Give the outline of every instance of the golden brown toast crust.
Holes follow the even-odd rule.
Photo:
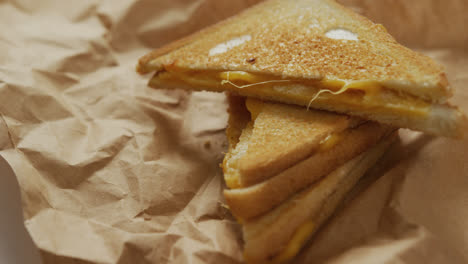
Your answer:
[[[349,160],[363,152],[367,149],[375,144],[392,129],[374,122],[368,122],[350,130],[343,134],[343,138],[332,148],[311,156],[265,181],[245,188],[232,189],[224,191],[226,201],[232,213],[236,216],[243,219],[247,219],[255,217],[267,212],[298,191],[318,180]]]
[[[138,67],[140,72],[163,71],[168,65],[182,69],[205,70],[237,70],[262,73],[285,78],[363,80],[375,80],[388,85],[392,88],[436,101],[442,101],[451,95],[443,68],[430,58],[410,50],[398,44],[386,31],[383,26],[378,25],[332,1],[326,0],[297,0],[293,1],[271,0],[259,4],[220,24],[149,54],[141,59]],[[331,29],[345,29],[354,33],[358,40],[335,39],[327,36]],[[216,46],[246,36],[250,38],[246,41],[223,52],[212,52]]]
[[[254,104],[262,108],[255,120],[252,135],[249,140],[248,149],[239,161],[240,179],[240,183],[242,187],[249,186],[267,179],[298,162],[306,158],[320,147],[320,143],[334,133],[339,133],[348,128],[353,121],[349,116],[314,110],[307,111],[305,108],[282,104],[274,103],[269,103],[249,98],[247,98],[247,105]]]
[[[219,22],[215,24],[198,31],[185,37],[167,44],[159,48],[154,50],[143,56],[139,60],[136,69],[140,74],[146,74],[152,72],[156,70],[152,65],[152,61],[156,58],[163,56],[172,51],[185,46],[191,43],[197,39],[203,37],[203,35],[213,33],[221,29],[223,25],[228,24],[230,20],[235,18],[235,16],[227,19]]]

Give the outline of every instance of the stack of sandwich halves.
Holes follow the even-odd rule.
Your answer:
[[[363,175],[377,161],[396,138],[398,128],[402,127],[448,137],[461,137],[466,123],[463,115],[446,101],[451,95],[443,68],[429,58],[401,46],[380,26],[330,0],[271,0],[259,4],[234,17],[152,52],[140,59],[138,69],[140,73],[156,72],[149,82],[150,87],[169,89],[176,88],[227,92],[229,107],[229,121],[227,131],[229,150],[222,165],[227,188],[224,193],[227,205],[243,228],[245,260],[250,263],[280,263],[292,260],[306,242],[332,214]]]

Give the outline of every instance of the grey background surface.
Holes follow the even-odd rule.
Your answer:
[[[19,187],[14,174],[11,168],[0,154],[0,240],[0,263],[11,264],[23,264],[30,263],[32,264],[41,263],[38,251],[31,239],[24,226],[22,212]]]

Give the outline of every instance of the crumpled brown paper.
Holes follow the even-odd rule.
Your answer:
[[[146,87],[147,79],[133,72],[137,59],[150,50],[238,12],[242,9],[259,1],[198,0],[54,1],[16,1],[0,2],[0,153],[13,167],[20,185],[26,226],[46,263],[238,263],[242,261],[240,229],[223,205],[221,171],[218,166],[227,147],[224,132],[227,116],[224,96],[219,94],[153,90]],[[433,137],[404,130],[401,139],[365,178],[362,186],[334,217],[307,245],[298,258],[298,263],[468,263],[468,193],[467,140],[461,141]],[[464,88],[468,78],[468,34],[465,29],[468,6],[464,0],[440,1],[342,0],[357,11],[384,25],[400,41],[427,54],[445,65],[455,92],[454,102],[468,113],[468,92]]]

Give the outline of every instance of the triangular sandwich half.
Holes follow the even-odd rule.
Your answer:
[[[269,0],[261,3],[227,20],[152,52],[140,59],[138,69],[140,73],[156,72],[148,85],[157,88],[179,88],[218,91],[229,91],[242,95],[343,113],[399,127],[404,127],[440,135],[456,137],[462,134],[465,118],[456,108],[446,103],[451,94],[447,79],[442,67],[429,58],[404,47],[396,42],[384,28],[330,0]]]
[[[224,176],[227,185],[230,189],[224,192],[228,204],[233,214],[240,219],[249,219],[267,212],[297,192],[321,178],[374,145],[394,129],[375,122],[361,120],[328,112],[315,110],[307,110],[301,107],[276,103],[269,103],[254,99],[229,96],[229,110],[230,116],[227,131],[230,146],[223,163]]]
[[[306,242],[335,210],[359,179],[377,160],[384,152],[394,137],[394,129],[372,122],[366,122],[340,115],[286,105],[265,102],[233,96],[229,96],[229,122],[227,133],[230,147],[223,164],[226,183],[231,190],[224,190],[227,203],[232,212],[243,226],[244,254],[247,263],[280,263],[292,259]],[[268,166],[261,162],[258,163],[263,176],[259,177],[240,170],[242,161],[247,157],[254,161],[271,161]],[[283,159],[288,160],[279,167],[276,163]]]

